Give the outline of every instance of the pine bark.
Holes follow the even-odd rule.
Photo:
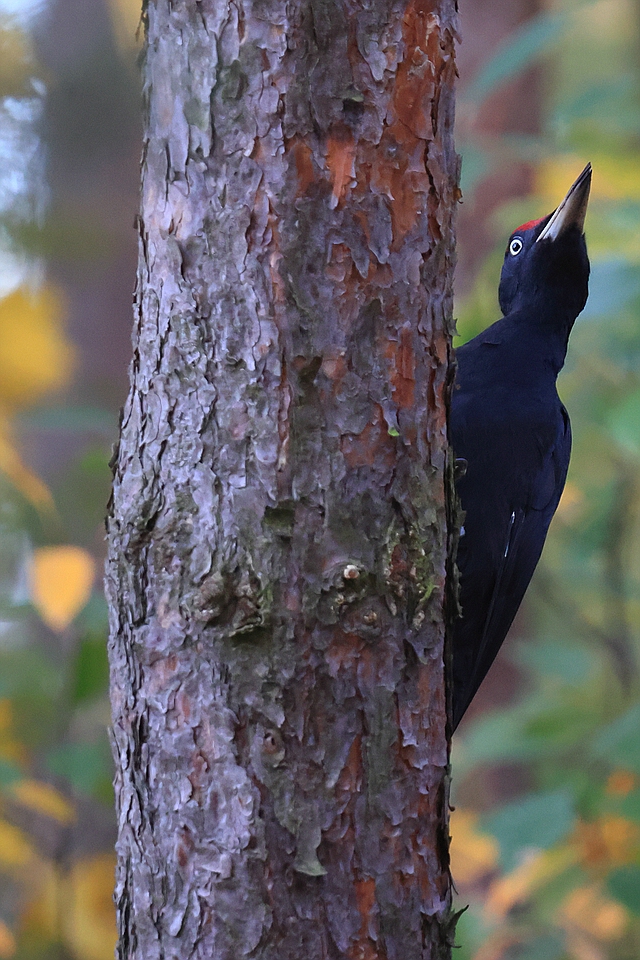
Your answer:
[[[148,0],[144,76],[146,109],[139,261],[131,389],[123,414],[109,521],[110,646],[119,861],[116,893],[121,959],[438,960],[450,956],[450,880],[448,866],[448,757],[444,671],[446,403],[450,351],[453,221],[459,167],[452,140],[456,0]]]

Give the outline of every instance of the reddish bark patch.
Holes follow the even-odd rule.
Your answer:
[[[176,857],[178,864],[182,871],[186,871],[193,852],[195,848],[193,838],[189,829],[185,827],[181,830],[176,848]]]
[[[331,643],[326,652],[326,658],[330,674],[335,680],[341,672],[349,672],[354,676],[356,663],[364,644],[358,635],[336,630]]]
[[[334,381],[341,381],[347,371],[347,369],[344,355],[339,355],[335,356],[325,356],[322,361],[321,370],[328,378]]]
[[[353,260],[348,246],[344,243],[335,243],[331,245],[331,257],[329,262],[326,267],[326,276],[330,278],[337,284],[347,284],[352,287],[349,294],[351,303],[358,303],[359,300],[358,291],[359,282],[358,275],[353,273]]]
[[[294,160],[298,182],[298,196],[304,195],[309,187],[316,178],[312,158],[313,154],[311,149],[307,143],[300,137],[295,137],[288,141],[287,148],[292,155]]]
[[[369,931],[374,928],[375,920],[374,911],[376,903],[375,894],[375,882],[373,878],[366,878],[355,881],[354,887],[357,904],[362,920],[362,925],[356,942],[350,948],[348,954],[349,960],[382,960],[383,954],[379,953],[375,944],[369,936]]]
[[[394,90],[394,106],[400,120],[421,140],[431,140],[434,135],[430,107],[434,97],[437,71],[442,59],[440,47],[440,20],[433,12],[433,4],[428,0],[414,0],[408,5],[403,18],[403,37],[407,54],[398,69]]]
[[[386,346],[386,355],[392,366],[391,379],[394,400],[398,408],[403,409],[410,408],[414,406],[416,360],[414,350],[412,329],[408,323],[401,328],[399,340],[389,339]]]
[[[426,140],[417,136],[414,131],[400,119],[396,119],[385,129],[379,146],[367,145],[362,151],[361,165],[364,173],[358,169],[359,190],[370,188],[376,193],[389,197],[392,222],[393,242],[392,249],[399,249],[402,241],[416,225],[419,216],[426,206],[426,199],[431,189],[431,183],[426,171]]]
[[[369,271],[367,277],[367,282],[381,289],[392,287],[394,278],[392,268],[388,263],[382,264],[377,264],[373,258],[370,262]]]
[[[378,406],[374,421],[368,424],[359,435],[349,434],[341,437],[341,451],[349,468],[353,469],[367,466],[371,467],[377,464],[392,466],[395,461],[396,453],[396,447],[394,439],[389,435],[389,429],[381,410]]]
[[[178,724],[183,725],[189,722],[192,713],[190,697],[187,694],[183,688],[181,688],[176,695],[175,704],[175,708],[178,715]]]
[[[331,177],[332,185],[332,204],[334,208],[344,196],[348,187],[355,176],[354,164],[356,151],[356,144],[352,131],[345,125],[336,125],[327,140],[326,161]]]

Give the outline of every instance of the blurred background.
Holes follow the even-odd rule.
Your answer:
[[[505,648],[453,741],[452,857],[460,917],[456,960],[637,960],[640,955],[640,476],[640,1],[633,0],[460,0],[463,38],[459,53],[458,147],[463,156],[463,203],[460,207],[456,313],[461,341],[497,318],[497,284],[506,238],[517,224],[552,211],[588,159],[595,169],[587,230],[593,270],[589,305],[575,327],[560,389],[573,421],[574,450],[569,479],[540,567]],[[127,384],[135,261],[140,136],[137,32],[140,0],[0,0],[0,960],[111,960],[115,936],[112,900],[114,823],[108,727],[106,611],[101,589],[105,506],[111,481],[108,463]]]

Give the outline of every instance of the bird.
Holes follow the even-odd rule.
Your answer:
[[[452,639],[452,730],[456,729],[503,643],[532,577],[565,484],[571,452],[570,418],[557,393],[556,380],[565,360],[570,332],[587,299],[590,268],[584,232],[592,171],[589,163],[552,214],[519,226],[508,239],[497,296],[503,317],[455,351],[457,366],[449,414],[450,440],[456,462],[456,488],[463,513],[457,558],[461,613],[454,625]]]

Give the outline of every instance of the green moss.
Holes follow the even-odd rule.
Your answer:
[[[264,521],[266,526],[279,536],[285,538],[291,537],[293,531],[295,511],[295,503],[293,500],[281,501],[276,507],[267,507],[265,510]]]
[[[184,110],[184,114],[185,118],[190,125],[195,126],[202,130],[208,130],[211,121],[210,110],[210,106],[195,98],[191,98],[185,103]]]
[[[223,102],[236,101],[240,100],[248,86],[248,79],[247,75],[244,71],[239,60],[235,60],[228,67],[224,67],[219,70],[216,88],[218,95]]]

